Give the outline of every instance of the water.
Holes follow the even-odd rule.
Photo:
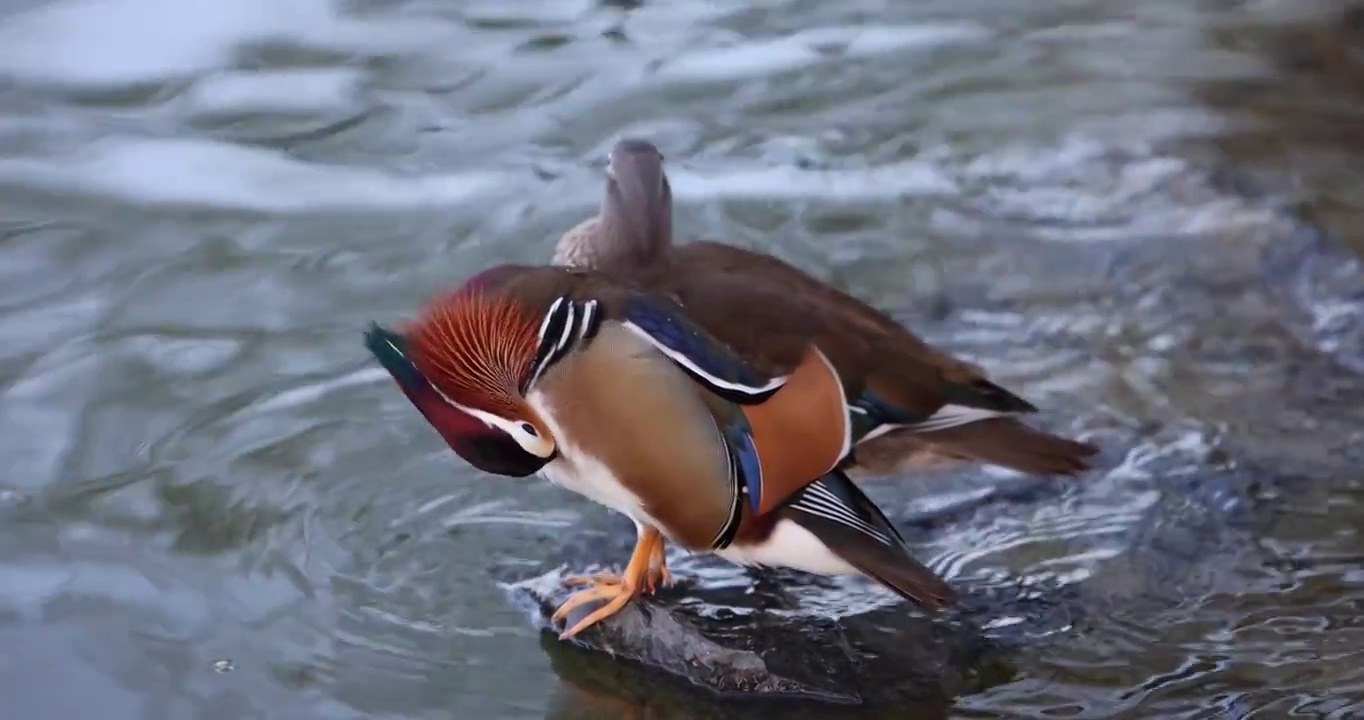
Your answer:
[[[655,3],[260,0],[10,1],[0,19],[0,453],[0,689],[10,718],[473,718],[616,717],[645,709],[560,684],[525,616],[493,581],[493,568],[539,567],[566,529],[603,520],[604,512],[539,483],[477,476],[457,463],[363,353],[359,333],[368,320],[402,317],[435,289],[494,261],[547,259],[556,234],[594,211],[604,151],[620,133],[647,134],[661,145],[673,169],[680,237],[710,236],[769,249],[907,318],[945,302],[930,337],[984,362],[1008,385],[1088,427],[1145,428],[1142,441],[1084,490],[925,541],[925,554],[957,579],[1004,583],[1018,577],[1121,583],[1124,547],[1161,536],[1151,513],[1179,514],[1181,500],[1153,484],[1145,463],[1158,455],[1203,465],[1224,433],[1302,470],[1293,491],[1264,490],[1260,520],[1193,561],[1200,571],[1100,616],[1088,633],[1021,661],[1019,679],[958,700],[962,716],[1265,718],[1362,716],[1359,565],[1364,499],[1349,450],[1359,445],[1358,414],[1270,400],[1283,388],[1335,383],[1335,397],[1359,398],[1349,327],[1358,306],[1308,297],[1295,311],[1249,294],[1219,312],[1217,296],[1174,297],[1160,289],[1194,237],[1218,239],[1199,265],[1237,276],[1241,236],[1272,225],[1285,205],[1360,248],[1357,36],[1332,5],[1297,2],[922,2],[765,0]],[[1164,270],[1123,264],[1114,291],[1077,259],[1122,244],[1156,248]],[[1235,192],[1210,181],[1212,168],[1234,168]],[[925,508],[962,488],[928,485]],[[1258,392],[1265,413],[1247,415],[1245,394]]]

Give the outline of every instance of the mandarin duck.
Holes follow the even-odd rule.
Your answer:
[[[599,269],[636,282],[681,304],[692,320],[749,361],[788,362],[805,342],[816,342],[841,373],[865,376],[865,388],[850,405],[856,423],[854,456],[844,468],[877,475],[938,462],[975,461],[999,465],[1030,474],[1075,474],[1084,470],[1099,448],[1034,429],[1019,421],[1018,416],[1036,412],[1034,405],[989,380],[984,370],[929,345],[881,311],[773,256],[707,240],[677,245],[672,242],[672,197],[661,154],[648,140],[623,139],[610,152],[602,211],[563,234],[557,243],[552,261],[555,265]]]
[[[854,430],[847,397],[858,392],[856,378],[843,378],[822,349],[806,341],[783,362],[748,363],[694,323],[675,303],[596,272],[553,267],[501,266],[479,274],[458,289],[435,299],[413,323],[397,332],[372,325],[366,344],[408,398],[460,457],[483,472],[520,478],[538,472],[550,481],[630,517],[637,527],[636,545],[622,574],[574,577],[571,583],[592,585],[568,598],[553,614],[556,622],[587,601],[608,601],[561,634],[566,639],[622,609],[633,597],[668,580],[663,553],[664,538],[692,551],[711,552],[742,565],[782,566],[825,575],[862,574],[927,607],[941,607],[956,599],[953,589],[912,556],[906,542],[884,515],[837,467],[850,450]]]

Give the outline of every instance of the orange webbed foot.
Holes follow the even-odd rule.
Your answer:
[[[573,609],[587,603],[600,600],[607,600],[605,604],[595,610],[561,633],[559,639],[569,639],[591,626],[617,613],[639,594],[641,588],[629,582],[613,583],[602,582],[591,588],[576,593],[563,603],[551,618],[555,621],[563,620]]]
[[[572,595],[551,616],[553,623],[565,619],[572,610],[586,603],[603,600],[607,602],[560,634],[560,639],[572,638],[583,630],[617,613],[646,588],[651,592],[659,585],[671,580],[666,568],[657,558],[662,556],[662,537],[656,529],[641,527],[630,561],[622,574],[605,573],[571,576],[565,579],[569,584],[586,584],[591,586]]]

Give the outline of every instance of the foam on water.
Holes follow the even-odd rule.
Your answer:
[[[901,197],[946,195],[958,192],[958,186],[939,164],[929,160],[910,160],[878,166],[840,169],[809,170],[790,166],[758,168],[720,168],[697,172],[682,167],[669,174],[675,196],[679,201],[695,203],[734,200],[767,201],[817,200],[825,202],[891,201]]]
[[[0,159],[0,185],[61,193],[79,193],[116,200],[134,205],[186,207],[273,213],[394,210],[473,203],[505,187],[512,177],[506,173],[476,171],[409,176],[366,168],[310,164],[276,150],[249,147],[205,139],[149,139],[109,138],[71,152],[68,156],[48,159],[18,158]]]
[[[986,27],[973,23],[935,24],[894,27],[830,27],[807,30],[772,39],[753,40],[722,47],[711,47],[689,50],[664,64],[659,71],[660,78],[672,82],[724,82],[788,72],[841,59],[859,59],[911,50],[927,50],[947,46],[980,43],[989,40],[993,33]]]
[[[195,82],[183,99],[188,113],[193,116],[202,117],[266,114],[316,115],[354,112],[361,108],[358,95],[363,75],[357,68],[313,68],[251,72],[226,72],[204,77]]]
[[[258,43],[285,43],[322,51],[375,55],[408,53],[453,40],[457,29],[424,19],[357,20],[344,16],[334,0],[292,0],[286,3],[261,0],[67,0],[8,17],[0,29],[0,74],[28,82],[80,88],[108,89],[112,86],[166,82],[233,65],[239,53]]]

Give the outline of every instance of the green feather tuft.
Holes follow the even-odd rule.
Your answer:
[[[426,379],[409,358],[407,340],[399,334],[372,322],[369,329],[365,334],[365,344],[367,348],[400,385],[410,388],[416,388],[426,385]]]

